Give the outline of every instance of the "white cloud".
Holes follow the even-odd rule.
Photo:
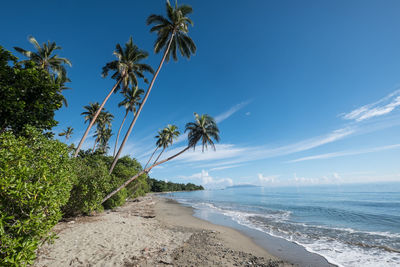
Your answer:
[[[352,111],[346,114],[341,115],[344,119],[349,120],[354,120],[360,122],[371,118],[380,116],[391,113],[395,109],[400,106],[400,90],[397,90],[392,93],[376,102],[363,106]]]
[[[228,118],[241,109],[246,106],[252,101],[249,100],[244,102],[243,102],[236,105],[232,107],[228,110],[227,111],[220,114],[216,116],[215,115],[215,120],[218,124],[219,123],[223,121]]]
[[[376,152],[395,149],[399,149],[400,148],[400,144],[393,144],[395,145],[391,145],[378,147],[366,149],[349,151],[344,151],[328,153],[316,155],[305,157],[299,158],[288,162],[298,162],[312,160],[321,159],[325,159],[337,157],[347,156],[363,154]]]
[[[265,176],[263,174],[259,173],[258,176],[258,183],[261,185],[273,184],[278,182],[277,180],[279,177],[279,175]]]
[[[250,116],[251,114],[251,112],[246,112],[245,114],[246,116]]]
[[[190,176],[180,176],[179,178],[186,180],[195,180],[195,183],[199,181],[201,185],[208,189],[216,189],[225,188],[228,186],[232,186],[233,184],[233,180],[229,178],[224,178],[216,179],[209,175],[209,172],[203,170],[199,173],[196,173]]]

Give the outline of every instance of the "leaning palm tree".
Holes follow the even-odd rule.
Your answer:
[[[106,196],[102,201],[103,203],[130,183],[141,175],[148,172],[155,167],[159,165],[169,161],[177,157],[185,152],[191,148],[195,149],[198,142],[201,141],[202,145],[202,149],[203,153],[205,147],[206,149],[208,144],[212,146],[215,151],[215,147],[214,140],[218,142],[219,140],[219,130],[215,121],[211,116],[205,114],[201,116],[194,112],[195,118],[195,122],[187,123],[185,128],[185,132],[188,132],[188,146],[176,154],[154,164],[135,175],[118,188]]]
[[[121,131],[127,116],[129,112],[132,112],[135,117],[136,111],[136,107],[139,103],[141,98],[141,96],[144,92],[145,91],[136,87],[134,89],[130,89],[130,88],[127,89],[123,92],[124,98],[118,105],[119,107],[123,106],[125,109],[125,115],[118,131],[118,132],[115,144],[113,156],[115,157],[115,155],[117,147],[120,134]]]
[[[123,49],[120,44],[117,44],[114,53],[117,59],[106,64],[103,68],[102,76],[105,77],[108,75],[109,71],[115,71],[111,77],[116,80],[115,86],[111,89],[109,93],[105,98],[99,108],[102,109],[108,100],[112,93],[119,89],[122,85],[123,89],[126,89],[130,85],[137,88],[138,82],[137,77],[143,78],[146,83],[147,81],[144,76],[144,72],[154,73],[153,69],[149,65],[141,63],[140,62],[148,57],[148,53],[144,51],[139,49],[133,42],[132,36],[126,44]],[[78,155],[82,145],[88,134],[91,128],[95,122],[101,110],[98,110],[93,119],[90,123],[83,136],[75,152],[74,157]]]
[[[67,127],[67,129],[66,129],[62,132],[57,135],[61,136],[65,136],[66,140],[70,140],[69,139],[73,133],[73,128],[71,127]]]
[[[162,145],[165,141],[166,134],[165,133],[163,130],[159,130],[161,131],[158,131],[158,135],[155,136],[156,140],[157,139],[156,143],[156,147],[145,166],[144,169],[146,169],[146,168],[157,151]]]
[[[170,2],[167,0],[166,4],[167,14],[167,19],[161,15],[150,15],[147,20],[147,24],[157,24],[150,29],[150,32],[157,32],[158,36],[155,43],[154,48],[155,53],[158,53],[164,49],[164,54],[158,67],[154,75],[147,91],[132,123],[132,129],[135,124],[147,100],[156,79],[160,71],[165,60],[169,61],[171,53],[173,58],[177,62],[177,50],[179,49],[181,55],[188,58],[196,52],[196,46],[193,41],[188,35],[189,24],[193,26],[193,22],[186,16],[192,12],[192,7],[188,5],[179,5],[175,4],[175,7],[171,6]],[[110,170],[110,174],[115,166],[121,153],[125,143],[123,143],[120,147],[115,157]],[[126,134],[129,136],[131,130]]]
[[[169,124],[168,126],[163,129],[162,133],[163,133],[161,138],[158,140],[156,145],[160,146],[158,147],[163,147],[162,151],[160,153],[156,159],[153,164],[155,164],[163,153],[167,147],[168,147],[173,144],[173,141],[177,139],[180,134],[176,125],[171,125]]]
[[[40,67],[44,69],[50,73],[54,73],[58,75],[65,75],[66,73],[65,69],[64,64],[72,66],[71,62],[66,58],[61,58],[56,54],[53,53],[57,50],[61,50],[61,47],[56,45],[56,43],[48,41],[47,44],[43,42],[42,47],[32,35],[28,39],[31,44],[35,47],[36,51],[30,51],[23,49],[19,47],[13,47],[18,52],[19,52],[33,61]]]

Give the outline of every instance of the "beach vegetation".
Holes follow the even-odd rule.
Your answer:
[[[69,156],[69,150],[66,145],[58,141],[49,139],[38,130],[31,126],[26,126],[20,136],[15,136],[10,130],[0,134],[0,262],[0,266],[18,266],[31,264],[35,257],[35,251],[42,242],[52,238],[50,231],[62,216],[61,208],[68,200],[72,186],[76,179],[72,162]]]

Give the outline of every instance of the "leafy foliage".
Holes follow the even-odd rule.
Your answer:
[[[201,186],[196,185],[192,183],[182,184],[184,183],[179,183],[167,182],[158,180],[151,178],[149,178],[148,182],[152,192],[159,192],[180,191],[189,191],[200,190],[204,190],[204,187],[200,185]]]
[[[106,156],[99,152],[91,153],[80,150],[79,157],[75,158],[75,170],[77,178],[77,182],[72,188],[70,198],[68,202],[63,208],[66,216],[74,216],[82,214],[88,215],[96,211],[102,211],[103,208],[110,209],[123,205],[128,197],[136,197],[150,191],[147,182],[147,175],[143,175],[128,187],[115,195],[102,205],[100,204],[102,199],[111,191],[118,187],[130,177],[142,170],[141,165],[134,159],[129,158],[128,156],[121,158],[116,166],[115,171],[112,175],[109,174],[107,166],[112,162],[112,157]]]
[[[22,137],[16,137],[10,131],[0,134],[0,266],[19,266],[32,263],[35,257],[35,250],[43,240],[50,237],[49,232],[62,216],[61,207],[67,202],[72,185],[75,178],[68,152],[67,146],[58,141],[49,140],[32,127],[27,127]]]
[[[61,108],[64,98],[61,93],[60,86],[58,83],[54,83],[49,74],[44,70],[39,68],[31,61],[26,61],[24,65],[17,63],[17,58],[7,51],[0,47],[0,131],[11,130],[16,134],[23,132],[24,126],[28,124],[40,130],[49,130],[58,123],[54,118],[55,111]]]

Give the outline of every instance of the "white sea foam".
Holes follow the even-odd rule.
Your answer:
[[[293,234],[295,233],[286,230],[266,225],[261,222],[256,222],[250,219],[257,216],[278,222],[301,225],[304,227],[309,227],[309,225],[302,223],[288,222],[291,214],[289,211],[280,211],[269,214],[262,214],[250,212],[239,211],[217,206],[211,203],[201,202],[196,204],[185,201],[179,201],[187,204],[191,204],[194,208],[210,210],[229,217],[236,222],[244,226],[261,231],[272,236],[283,238],[289,241],[294,242],[302,246],[307,250],[313,253],[317,253],[325,258],[331,263],[340,266],[360,266],[371,267],[380,266],[385,267],[400,266],[400,253],[390,252],[377,248],[364,248],[345,243],[322,236],[316,239],[310,239],[308,236],[301,233]],[[392,238],[399,238],[400,234],[396,234],[387,232],[363,232],[348,228],[331,228],[319,225],[314,227],[329,230],[333,230],[342,231],[350,233],[359,233]]]

